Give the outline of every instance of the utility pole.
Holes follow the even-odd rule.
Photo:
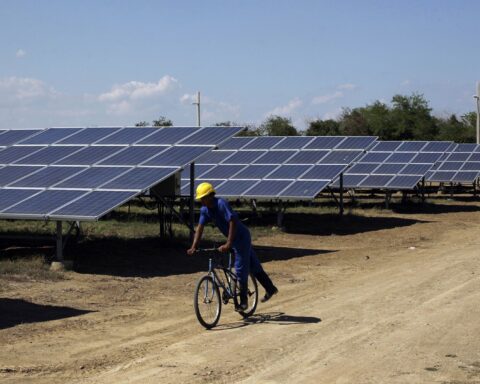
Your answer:
[[[479,144],[480,144],[480,82],[477,82],[477,91],[475,96],[474,94],[474,98],[476,99],[477,112],[476,127],[476,143]]]
[[[199,127],[201,126],[200,111],[200,107],[201,103],[200,98],[200,91],[198,91],[197,94],[197,101],[192,103],[194,105],[196,105],[197,109],[197,126]]]

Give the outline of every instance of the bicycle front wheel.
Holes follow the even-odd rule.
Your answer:
[[[196,316],[201,325],[208,329],[213,328],[219,321],[221,313],[221,301],[219,289],[211,276],[207,275],[201,278],[198,282],[195,290],[194,301],[194,307]]]

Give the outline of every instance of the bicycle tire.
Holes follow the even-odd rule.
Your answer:
[[[211,276],[206,275],[200,278],[195,289],[194,300],[194,307],[196,316],[201,325],[207,329],[210,329],[216,326],[220,318],[222,305],[219,289]],[[199,304],[200,303],[206,304],[205,308],[208,308],[207,312],[210,312],[212,318],[207,319],[203,313]],[[214,306],[214,310],[212,313],[210,305]]]
[[[243,318],[247,318],[253,315],[255,311],[258,304],[258,284],[255,278],[252,274],[249,274],[248,285],[248,297],[249,307],[244,311],[237,311]],[[235,306],[238,307],[240,303],[240,293],[239,284],[236,284],[235,288],[236,292],[234,299]]]

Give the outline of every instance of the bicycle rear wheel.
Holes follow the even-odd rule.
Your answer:
[[[243,311],[239,311],[240,315],[245,318],[253,315],[256,309],[258,302],[258,285],[256,280],[253,275],[249,274],[248,281],[248,289],[247,293],[248,297],[248,308]],[[240,288],[238,283],[235,287],[236,292],[234,300],[237,308],[240,303]]]
[[[213,328],[219,321],[221,313],[221,301],[219,289],[210,275],[206,275],[199,280],[196,287],[194,297],[194,307],[196,316],[201,325],[208,329]]]

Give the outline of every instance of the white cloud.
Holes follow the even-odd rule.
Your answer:
[[[401,86],[408,86],[412,83],[411,80],[407,79],[403,81],[402,80]]]
[[[344,83],[346,84],[341,84],[337,86],[337,89],[342,90],[353,90],[357,88],[358,88],[358,86],[354,84],[350,83]]]
[[[114,85],[110,91],[103,93],[98,96],[98,100],[104,102],[117,102],[121,100],[135,100],[149,98],[163,94],[175,88],[178,82],[178,80],[171,76],[165,74],[158,82],[154,83],[155,82],[146,83],[138,81],[132,81],[118,85]]]
[[[328,119],[336,120],[341,115],[342,111],[343,111],[341,107],[339,107],[327,112],[323,115],[322,119],[325,120],[330,120]]]
[[[6,103],[14,103],[29,102],[34,100],[45,99],[51,99],[56,97],[60,94],[55,89],[44,82],[40,80],[31,78],[7,77],[5,78],[0,78],[0,104]]]
[[[240,107],[237,105],[222,101],[218,101],[207,96],[201,95],[201,120],[211,123],[215,123],[221,121],[230,121],[239,118],[240,114]],[[184,105],[188,105],[193,103],[197,101],[197,93],[193,94],[185,93],[179,99],[180,103]]]
[[[274,115],[284,116],[290,114],[300,107],[303,103],[301,99],[297,97],[289,101],[287,105],[277,107],[270,111],[265,114],[266,117]]]
[[[335,92],[328,94],[317,96],[312,99],[311,103],[315,105],[322,104],[326,103],[333,100],[344,97],[344,93],[340,91],[335,91]]]
[[[23,58],[27,54],[25,50],[21,49],[18,49],[16,52],[16,57],[19,58]]]

